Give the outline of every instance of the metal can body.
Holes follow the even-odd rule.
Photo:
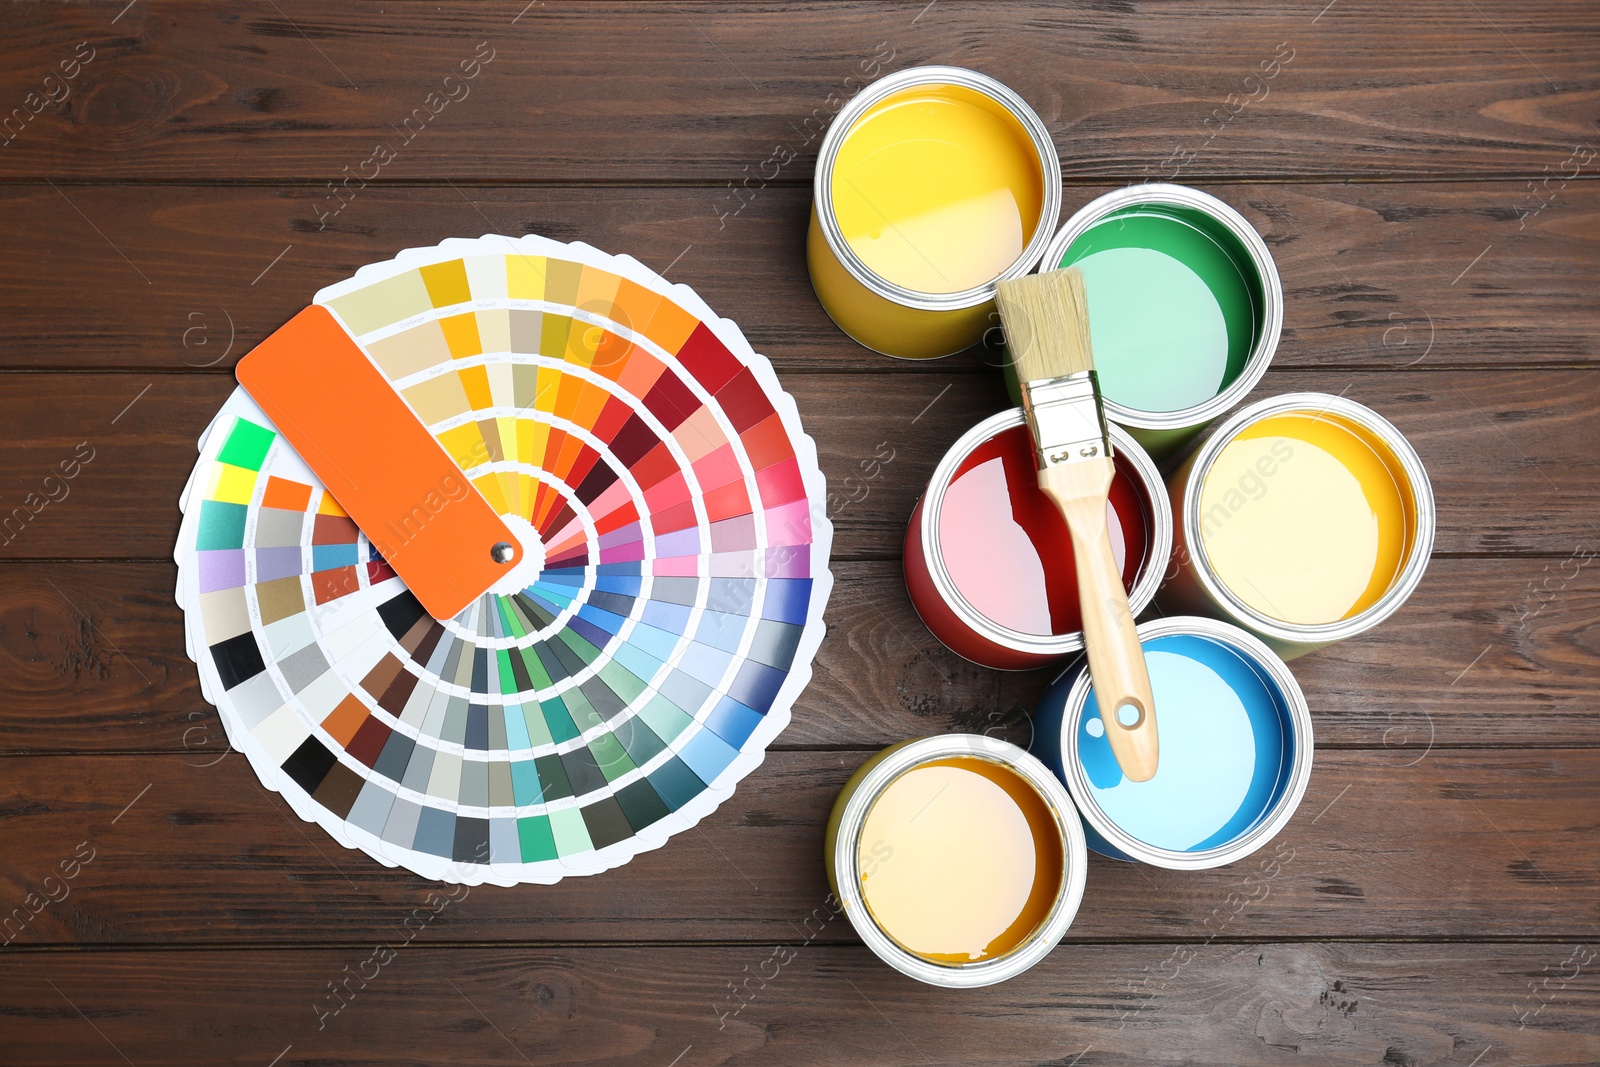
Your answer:
[[[1301,800],[1312,769],[1313,729],[1304,696],[1285,663],[1250,633],[1216,620],[1176,615],[1137,627],[1151,672],[1161,749],[1159,770],[1149,782],[1127,782],[1105,742],[1085,658],[1074,661],[1048,688],[1035,715],[1031,752],[1060,776],[1083,818],[1089,847],[1105,856],[1174,869],[1205,869],[1233,862],[1261,848],[1289,821]]]
[[[1279,274],[1263,239],[1229,204],[1198,190],[1173,184],[1151,183],[1121,188],[1091,201],[1067,220],[1041,255],[1040,272],[1077,264],[1086,274],[1095,357],[1108,419],[1125,427],[1158,459],[1176,452],[1210,422],[1237,404],[1260,381],[1276,349],[1282,329],[1283,297]]]
[[[1216,427],[1174,473],[1167,485],[1175,521],[1175,545],[1169,577],[1158,596],[1164,610],[1190,612],[1224,619],[1257,635],[1287,660],[1371,629],[1397,611],[1421,581],[1431,554],[1436,526],[1436,509],[1427,473],[1414,448],[1392,424],[1361,404],[1329,394],[1295,393],[1266,398],[1246,406]],[[1344,617],[1317,622],[1287,620],[1267,603],[1251,603],[1251,576],[1230,568],[1206,542],[1220,531],[1239,531],[1223,524],[1252,518],[1248,509],[1277,489],[1275,480],[1294,463],[1292,448],[1282,464],[1266,463],[1249,487],[1261,493],[1238,493],[1235,500],[1206,503],[1208,480],[1234,478],[1233,466],[1218,461],[1230,444],[1262,430],[1286,416],[1346,431],[1377,459],[1378,480],[1397,494],[1398,507],[1387,521],[1403,545],[1389,578],[1366,606]],[[1307,548],[1304,565],[1308,575],[1331,569],[1330,561]],[[1262,554],[1296,546],[1261,544],[1254,547]]]
[[[813,286],[824,309],[846,334],[870,349],[899,358],[936,358],[960,352],[978,342],[993,323],[995,281],[1029,273],[1048,241],[1061,204],[1059,161],[1052,139],[1042,121],[1016,93],[988,76],[959,67],[927,66],[892,73],[866,87],[842,109],[830,127],[820,148],[814,183],[814,199],[807,243],[807,260]],[[850,245],[840,224],[833,196],[834,171],[842,149],[862,119],[894,95],[927,86],[952,87],[974,94],[1014,122],[1028,145],[1040,179],[1040,213],[1023,241],[1020,254],[1006,267],[978,284],[953,292],[927,292],[902,285],[875,272]]]
[[[1077,810],[1060,782],[1041,762],[1013,744],[979,735],[949,734],[901,742],[873,756],[853,774],[842,789],[831,812],[824,841],[824,858],[829,880],[838,903],[868,947],[897,970],[927,984],[951,988],[970,988],[989,985],[1021,974],[1044,958],[1064,936],[1081,902],[1087,870],[1086,842]],[[976,759],[1000,766],[1027,785],[1048,810],[1060,836],[1062,868],[1059,886],[1047,915],[1013,950],[976,963],[950,964],[931,961],[906,950],[879,926],[865,902],[859,856],[862,831],[874,803],[899,776],[923,765],[955,758]]]
[[[985,420],[958,440],[939,463],[908,524],[903,555],[907,591],[921,619],[943,644],[968,660],[996,669],[1021,670],[1046,665],[1083,649],[1081,630],[1076,628],[1076,584],[1052,591],[1071,599],[1073,627],[1054,633],[1028,632],[1015,616],[1004,616],[981,598],[990,591],[978,587],[963,553],[995,558],[1016,554],[994,538],[1013,529],[1013,519],[994,508],[977,506],[951,487],[977,464],[993,468],[999,445],[1005,443],[1005,472],[1004,497],[1015,505],[1030,503],[1054,521],[1048,528],[1061,544],[1020,541],[1011,546],[1023,553],[1056,554],[1059,569],[1071,572],[1071,547],[1053,506],[1037,487],[1031,441],[1022,412],[1014,408]],[[1113,524],[1126,556],[1137,559],[1131,581],[1126,568],[1124,575],[1131,610],[1136,616],[1150,604],[1167,568],[1172,542],[1172,515],[1166,492],[1154,463],[1125,431],[1112,425],[1111,438],[1118,468],[1112,494]],[[959,510],[976,519],[961,545],[950,543],[944,512],[948,502],[954,516]],[[1013,584],[1035,586],[1043,580],[1020,571]]]

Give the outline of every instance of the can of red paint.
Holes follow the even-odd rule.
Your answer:
[[[1056,506],[1037,487],[1037,456],[1021,409],[1011,409],[985,420],[960,438],[940,461],[908,524],[903,556],[907,590],[922,620],[942,643],[968,660],[990,668],[1019,670],[1041,666],[1083,649],[1074,561],[1069,531]],[[1172,546],[1172,512],[1154,462],[1123,428],[1111,426],[1116,471],[1109,498],[1108,525],[1132,612],[1137,616],[1150,603],[1166,569]]]

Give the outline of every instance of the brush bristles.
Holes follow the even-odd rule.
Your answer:
[[[1057,378],[1093,369],[1086,291],[1081,270],[1073,267],[998,282],[996,299],[1005,332],[1007,346],[1020,383]]]

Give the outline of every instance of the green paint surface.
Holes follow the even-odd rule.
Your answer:
[[[667,816],[671,811],[647,781],[638,780],[617,791],[616,798],[631,826],[637,832]]]
[[[548,817],[555,845],[561,856],[570,856],[589,851],[594,848],[580,809],[576,808],[565,808],[551,812]]]
[[[658,694],[637,712],[639,716],[661,740],[669,743],[694,724],[693,718],[680,709],[667,698]]]
[[[599,670],[599,676],[625,703],[630,704],[647,689],[646,683],[616,661],[611,659]]]
[[[1258,333],[1261,284],[1244,248],[1233,236],[1200,213],[1174,207],[1142,205],[1111,214],[1073,241],[1057,266],[1078,266],[1085,274],[1094,358],[1103,396],[1126,407],[1147,412],[1177,411],[1203,403],[1227,388],[1243,369]]]
[[[587,640],[571,630],[563,630],[557,636],[564,644],[583,660],[584,664],[592,664],[600,657],[600,650]]]
[[[635,769],[635,764],[625,751],[614,735],[607,733],[598,736],[587,745],[607,781],[612,782],[623,775]]]
[[[497,596],[495,602],[502,625],[506,631],[519,639],[526,637],[527,630],[522,626],[507,597]]]
[[[557,744],[576,737],[580,734],[560,696],[541,702],[541,708],[551,737]]]
[[[243,547],[246,518],[248,509],[245,505],[207,500],[202,501],[196,539],[196,550],[238,549]]]
[[[521,658],[532,682],[535,692],[541,692],[547,690],[553,683],[543,665],[531,647],[520,649]]]
[[[250,421],[240,418],[236,422],[218,455],[218,461],[258,472],[276,436],[274,432]]]
[[[554,859],[558,856],[556,845],[549,818],[541,815],[518,818],[519,843],[523,862],[528,863]]]
[[[515,694],[520,691],[511,666],[509,651],[505,649],[496,649],[495,653],[498,665],[498,672],[500,684],[500,693],[505,694]]]
[[[521,711],[531,745],[537,747],[554,743],[554,737],[551,733],[543,711],[539,704],[530,702],[522,705]]]
[[[579,734],[604,723],[603,718],[591,703],[581,687],[575,687],[564,691],[561,698]]]

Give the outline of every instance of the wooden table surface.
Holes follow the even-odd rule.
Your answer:
[[[113,3],[0,8],[0,511],[31,513],[0,545],[0,911],[14,917],[0,949],[0,1064],[1078,1064],[1536,1065],[1600,1063],[1600,421],[1600,20],[1593,5],[1529,0],[1312,0],[1306,3],[560,3]],[[1419,592],[1380,630],[1295,662],[1317,726],[1316,767],[1301,810],[1279,837],[1275,877],[1255,858],[1216,871],[1172,872],[1092,858],[1083,906],[1063,945],[1031,973],[984,991],[926,989],[883,966],[825,906],[821,824],[841,783],[873,750],[909,736],[965,728],[1024,740],[1045,673],[998,675],[946,654],[918,623],[900,584],[899,539],[913,503],[943,449],[1005,398],[979,353],[911,365],[867,353],[832,327],[808,287],[802,242],[820,128],[872,69],[966,65],[1003,79],[1039,110],[1060,148],[1067,210],[1133,180],[1176,179],[1221,196],[1259,228],[1279,263],[1287,304],[1281,347],[1256,396],[1310,388],[1370,404],[1410,436],[1430,469],[1440,510],[1436,554]],[[450,891],[344,850],[268,792],[225,740],[185,652],[171,556],[197,436],[232,388],[231,364],[327,285],[404,248],[487,232],[538,233],[627,253],[693,287],[775,363],[837,487],[883,444],[895,459],[836,506],[835,588],[815,678],[766,762],[711,819],[621,869],[556,885]],[[341,185],[459,65],[477,59],[479,72],[374,178]],[[341,1003],[330,992],[382,945],[394,956]],[[43,479],[82,448],[92,456],[67,484]]]

